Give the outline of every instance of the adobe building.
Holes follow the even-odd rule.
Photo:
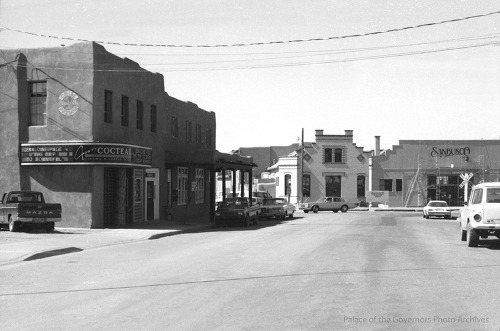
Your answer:
[[[425,206],[429,200],[445,200],[452,206],[461,206],[472,185],[484,182],[500,181],[500,140],[402,140],[390,150],[380,151],[380,137],[376,136],[376,145],[371,172],[372,191],[385,191],[388,197],[388,201],[383,201],[394,207],[401,206]]]
[[[2,62],[0,66],[0,153],[2,160],[0,171],[0,186],[3,191],[16,190],[35,190],[43,192],[47,201],[62,203],[63,217],[59,226],[89,228],[116,227],[149,220],[166,219],[181,222],[189,220],[210,222],[215,205],[216,119],[215,113],[201,109],[195,104],[178,100],[168,95],[164,89],[163,75],[147,71],[131,60],[113,55],[97,43],[79,43],[66,47],[31,49],[2,50]]]

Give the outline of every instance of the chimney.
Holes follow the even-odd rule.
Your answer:
[[[315,130],[316,133],[315,134],[317,137],[319,135],[323,135],[323,131],[325,130]]]
[[[375,156],[381,155],[380,154],[380,136],[375,136]]]
[[[348,136],[353,136],[353,130],[345,130],[345,135]]]

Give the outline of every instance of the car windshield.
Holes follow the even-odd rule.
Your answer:
[[[286,204],[286,200],[284,199],[265,199],[263,204],[266,205],[281,205]]]
[[[446,202],[434,201],[436,202],[430,202],[429,205],[431,207],[446,207],[448,206]]]

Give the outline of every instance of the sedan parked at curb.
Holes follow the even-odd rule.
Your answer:
[[[451,217],[451,209],[448,205],[446,201],[431,200],[423,209],[423,217],[427,219],[432,216],[433,217],[442,217],[448,219],[452,218]]]
[[[287,198],[268,198],[263,200],[263,203],[261,207],[261,216],[264,217],[270,218],[274,217],[284,219],[287,217],[292,218],[295,211],[295,205],[288,203]]]

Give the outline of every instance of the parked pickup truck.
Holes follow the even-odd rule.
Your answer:
[[[260,204],[252,204],[249,198],[243,197],[237,197],[235,198],[227,198],[224,202],[220,202],[217,209],[215,213],[215,226],[217,227],[225,225],[242,224],[246,226],[250,226],[251,221],[255,226],[258,222],[260,211]]]
[[[310,211],[316,213],[319,211],[329,211],[338,212],[339,210],[344,213],[353,208],[357,207],[360,204],[356,202],[346,202],[343,198],[339,197],[323,197],[314,202],[301,203],[299,206],[299,210],[303,210],[306,214]]]
[[[491,182],[479,184],[473,187],[469,201],[465,205],[461,212],[460,220],[461,226],[461,241],[467,241],[468,247],[477,247],[481,239],[486,239],[490,236],[495,236],[500,239],[500,182]]]
[[[53,232],[55,223],[61,221],[61,204],[55,203],[45,203],[45,202],[42,192],[30,191],[12,191],[3,194],[2,200],[0,204],[0,225],[8,225],[9,231],[14,232],[19,231],[23,223],[43,223],[47,232]]]

